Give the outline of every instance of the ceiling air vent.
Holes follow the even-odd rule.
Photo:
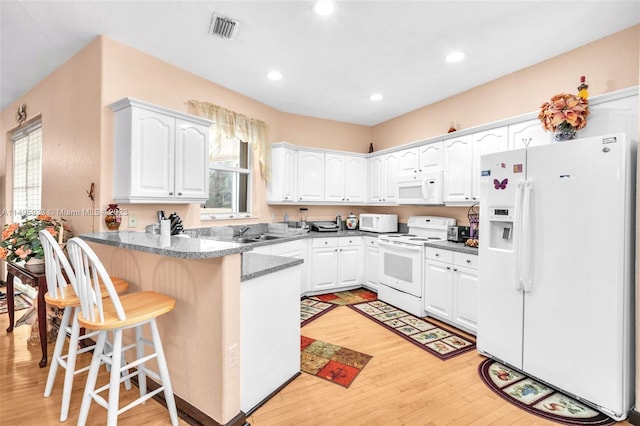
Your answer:
[[[210,31],[213,35],[229,40],[232,40],[234,36],[238,26],[238,22],[226,17],[221,16],[219,15],[213,14],[211,22]]]

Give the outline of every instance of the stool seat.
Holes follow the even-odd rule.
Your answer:
[[[94,330],[111,330],[119,328],[128,328],[157,317],[174,309],[176,303],[175,299],[160,293],[149,291],[143,291],[139,292],[121,295],[120,294],[119,298],[126,316],[125,320],[119,319],[116,310],[112,304],[104,304],[103,311],[104,320],[100,321],[93,321],[84,318],[81,313],[78,317],[79,324],[84,327]]]
[[[63,309],[67,307],[80,307],[80,301],[73,287],[69,285],[62,291],[58,290],[59,294],[58,297],[51,296],[49,292],[45,293],[45,301],[49,304],[58,308]],[[120,293],[124,293],[128,288],[129,283],[122,278],[111,276],[111,279],[117,292]],[[103,283],[101,286],[101,297],[109,297]]]

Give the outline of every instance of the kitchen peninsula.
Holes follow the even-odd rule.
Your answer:
[[[240,406],[241,380],[239,359],[241,347],[241,298],[241,286],[255,281],[260,277],[302,264],[302,259],[290,259],[249,253],[241,255],[252,249],[252,245],[201,238],[187,238],[173,235],[168,242],[155,234],[120,231],[81,234],[81,238],[89,242],[109,272],[130,282],[129,291],[154,290],[176,298],[176,309],[158,320],[159,326],[178,407],[194,417],[205,415],[220,424],[244,424],[244,416]],[[295,300],[299,300],[299,294],[295,291]]]

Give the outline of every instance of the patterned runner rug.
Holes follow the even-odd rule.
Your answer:
[[[615,424],[614,420],[603,414],[543,384],[538,382],[515,370],[509,368],[491,359],[486,359],[478,366],[478,372],[481,379],[488,387],[505,400],[533,414],[552,421],[568,425],[589,425],[598,426]]]
[[[30,307],[31,303],[30,299],[25,296],[21,294],[16,294],[14,297],[14,311],[24,310]],[[8,313],[7,301],[5,296],[0,301],[0,314]]]
[[[300,315],[301,327],[318,318],[322,315],[339,306],[319,301],[311,298],[303,297],[300,304]]]
[[[301,370],[306,373],[316,376],[347,388],[352,384],[355,379],[372,357],[372,356],[343,347],[303,336],[301,336]]]
[[[461,335],[440,327],[426,319],[417,317],[384,302],[378,300],[374,301],[352,305],[348,307],[367,317],[442,360],[446,360],[471,350],[475,348],[475,342]]]

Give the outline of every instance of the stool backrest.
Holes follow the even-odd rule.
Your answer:
[[[86,242],[77,237],[73,237],[67,243],[67,249],[76,274],[77,294],[80,300],[83,318],[93,322],[104,322],[104,318],[103,297],[94,297],[101,294],[101,283],[110,297],[104,301],[110,300],[114,307],[119,320],[125,320],[126,318],[123,308],[111,279],[104,266],[96,254]]]
[[[44,252],[45,267],[45,271],[48,293],[54,298],[64,298],[66,288],[70,283],[74,291],[76,291],[76,279],[74,271],[62,249],[48,230],[40,230],[38,236]]]

